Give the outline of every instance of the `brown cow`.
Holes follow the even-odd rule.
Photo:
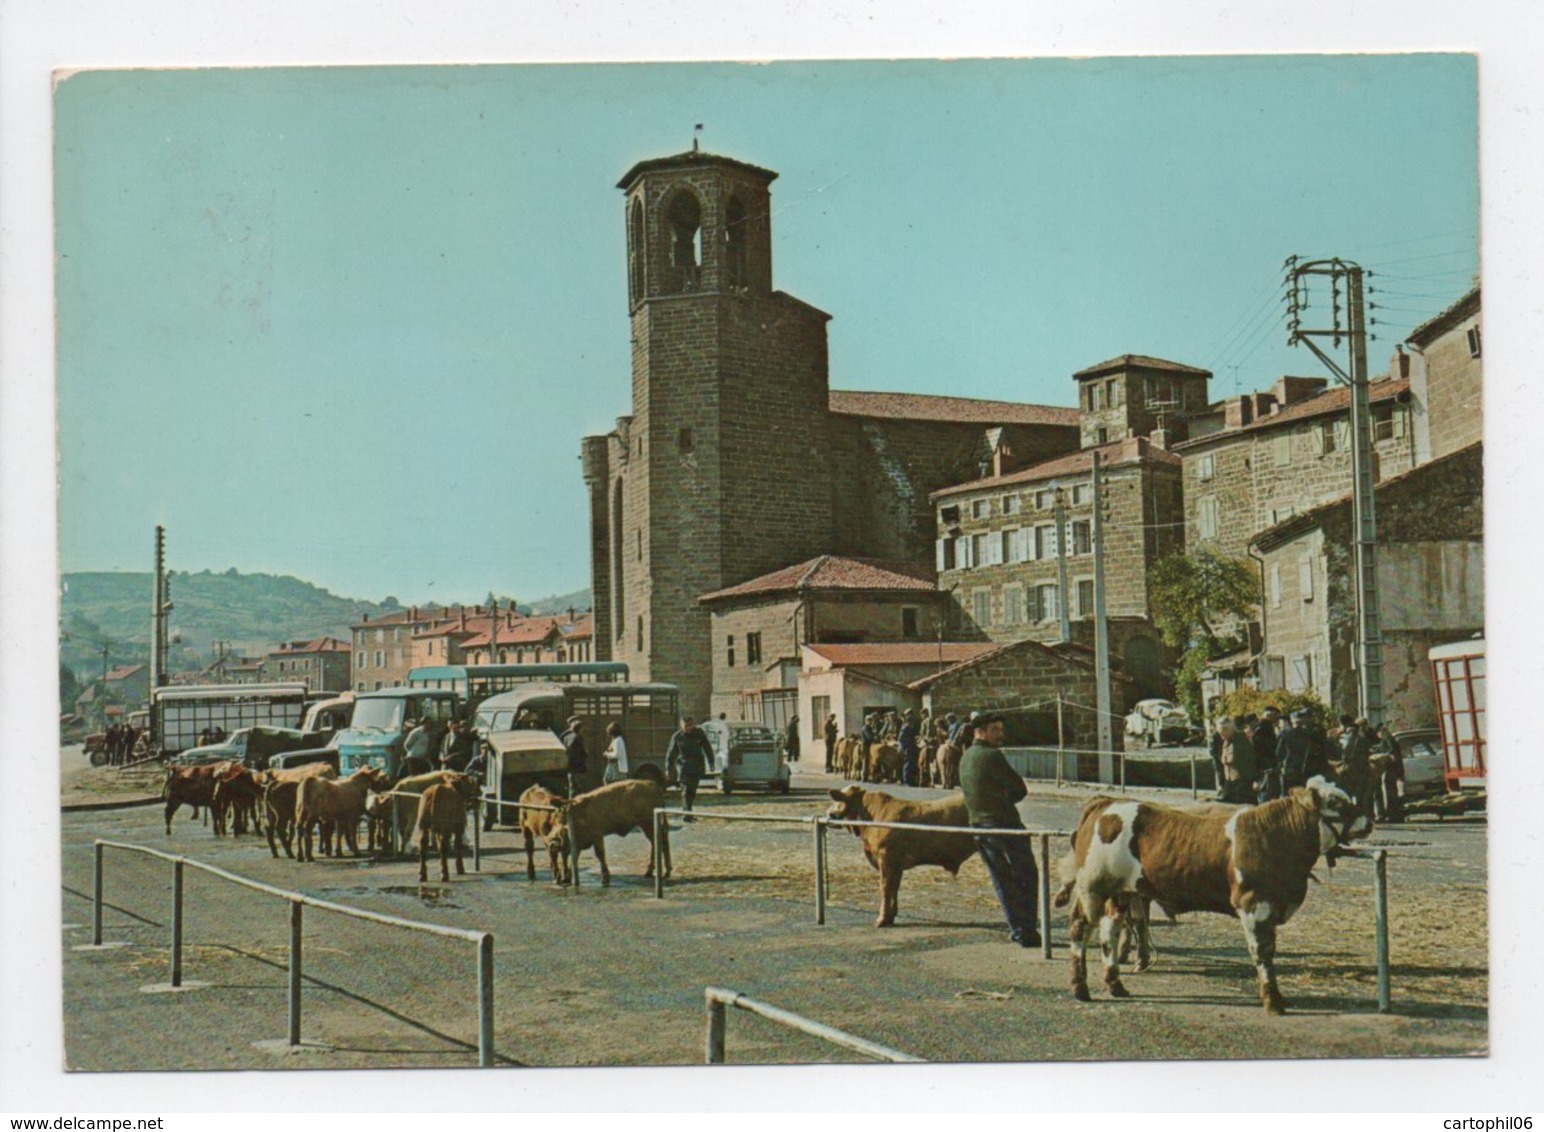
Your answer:
[[[376,848],[375,834],[384,832],[380,847],[390,844],[395,855],[411,844],[421,796],[433,785],[452,784],[470,806],[479,792],[475,780],[461,773],[445,769],[401,778],[392,784],[389,792],[375,794],[368,800],[366,812],[372,816],[371,848]],[[393,829],[401,843],[393,842]]]
[[[561,855],[574,856],[586,849],[593,849],[600,866],[603,886],[610,884],[610,871],[605,857],[604,838],[608,835],[624,836],[634,828],[641,829],[653,848],[653,810],[666,804],[664,790],[655,780],[630,779],[612,783],[578,796],[559,806],[556,825],[549,841],[549,850],[555,846]],[[665,875],[669,877],[671,870],[668,830],[662,831],[660,849]],[[654,873],[653,852],[643,876],[652,877]],[[578,849],[570,849],[568,833],[571,824]]]
[[[264,772],[255,772],[237,763],[233,768],[218,777],[213,790],[211,807],[214,817],[215,832],[217,836],[223,835],[229,817],[234,837],[246,833],[249,823],[254,832],[259,830],[258,812],[264,789]]]
[[[959,765],[964,752],[960,745],[946,741],[939,746],[935,759],[936,772],[934,785],[949,789],[956,789],[960,786],[959,775]]]
[[[419,836],[420,883],[426,882],[428,853],[431,836],[437,839],[442,883],[449,881],[448,852],[452,840],[455,845],[457,875],[464,875],[465,827],[468,806],[466,796],[454,783],[444,782],[428,786],[420,798],[415,823]]]
[[[1100,919],[1104,981],[1112,997],[1128,996],[1120,978],[1115,926],[1123,911],[1129,912],[1138,898],[1156,901],[1175,912],[1205,911],[1238,917],[1257,971],[1262,1003],[1269,1014],[1285,1013],[1274,970],[1276,930],[1304,903],[1310,871],[1322,854],[1332,862],[1339,846],[1370,834],[1371,823],[1351,796],[1317,775],[1282,799],[1225,812],[1185,810],[1151,803],[1096,797],[1085,809],[1073,839],[1072,884],[1055,902],[1071,903],[1072,987],[1075,998],[1089,1000],[1086,955],[1090,925]]]
[[[225,775],[240,764],[230,760],[220,763],[197,766],[168,768],[162,795],[166,802],[165,815],[166,834],[170,837],[172,816],[184,804],[191,806],[195,820],[199,817],[199,807],[213,808],[215,784]]]
[[[862,827],[851,830],[861,843],[867,861],[880,872],[881,907],[875,927],[892,926],[898,910],[898,892],[904,871],[920,866],[936,864],[956,876],[961,865],[977,851],[973,835]],[[898,822],[946,826],[966,826],[968,813],[962,795],[926,802],[909,801],[855,786],[828,791],[834,801],[826,816],[834,820]]]
[[[334,855],[341,856],[343,843],[346,839],[351,854],[358,857],[357,832],[369,790],[386,782],[384,773],[367,764],[345,779],[335,780],[314,776],[299,781],[296,799],[296,832],[300,850],[299,860],[314,861],[312,834],[319,823],[330,822],[334,825]]]
[[[550,792],[540,785],[532,785],[519,796],[518,825],[521,833],[528,866],[528,879],[535,881],[534,844],[536,839],[541,839],[548,851],[554,882],[560,884],[570,884],[568,859],[560,850],[555,834],[561,824],[556,807],[567,804],[567,798]],[[551,810],[530,807],[554,807]]]
[[[879,783],[900,783],[902,778],[902,756],[898,745],[890,740],[869,745],[867,753],[865,781]]]
[[[299,781],[310,777],[336,778],[336,770],[327,763],[313,763],[298,767],[265,772],[263,800],[264,828],[272,856],[278,858],[276,836],[282,841],[287,857],[295,858],[292,847]],[[324,844],[331,844],[331,826],[323,830]]]

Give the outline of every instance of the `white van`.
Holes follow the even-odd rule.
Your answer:
[[[783,757],[778,733],[765,724],[747,721],[731,721],[712,719],[698,724],[709,740],[715,754],[713,769],[718,773],[722,792],[730,795],[736,788],[761,787],[787,795],[790,788],[790,771]]]

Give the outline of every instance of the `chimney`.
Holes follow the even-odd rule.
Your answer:
[[[1318,395],[1328,387],[1328,379],[1317,377],[1301,377],[1284,375],[1277,382],[1273,390],[1275,396],[1282,406],[1288,406]]]
[[[1404,351],[1402,344],[1396,344],[1394,357],[1391,361],[1390,370],[1391,376],[1397,379],[1408,379],[1410,372],[1410,363],[1409,358]]]
[[[409,621],[416,621],[418,618],[418,611],[416,605],[411,607],[410,608],[410,612]]]
[[[367,624],[370,620],[370,616],[367,612],[362,615],[362,622]]]
[[[465,631],[466,627],[466,612],[464,607],[460,607],[459,612],[459,627],[461,631]]]
[[[1148,438],[1149,445],[1154,448],[1160,450],[1167,450],[1169,447],[1169,434],[1167,429],[1162,428],[1158,428],[1151,431]],[[1140,437],[1137,442],[1140,443]]]
[[[575,609],[572,605],[567,608],[568,620],[571,624],[575,619]]]

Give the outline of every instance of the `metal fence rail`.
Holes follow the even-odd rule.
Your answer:
[[[844,1032],[774,1006],[747,997],[736,991],[708,986],[705,990],[707,1021],[705,1060],[707,1064],[724,1064],[728,1005],[743,1010],[836,1045],[882,1061],[910,1063],[923,1063],[923,1059]]]
[[[288,1044],[293,1048],[301,1045],[302,924],[305,906],[386,925],[438,936],[469,941],[477,944],[477,964],[479,1031],[479,1066],[490,1067],[494,1064],[493,1027],[493,937],[491,933],[414,921],[339,904],[252,880],[198,860],[136,844],[99,839],[94,844],[93,907],[93,945],[102,946],[103,926],[104,849],[111,848],[152,856],[173,863],[173,916],[171,954],[171,987],[182,986],[184,868],[189,866],[233,883],[288,901],[290,908],[290,927],[288,980]]]

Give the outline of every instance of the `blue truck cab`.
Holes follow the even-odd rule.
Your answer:
[[[337,733],[331,744],[338,752],[340,774],[347,776],[368,763],[392,777],[399,776],[404,755],[404,740],[413,726],[425,720],[436,722],[443,728],[462,716],[462,699],[455,690],[400,686],[356,694],[350,725]]]

